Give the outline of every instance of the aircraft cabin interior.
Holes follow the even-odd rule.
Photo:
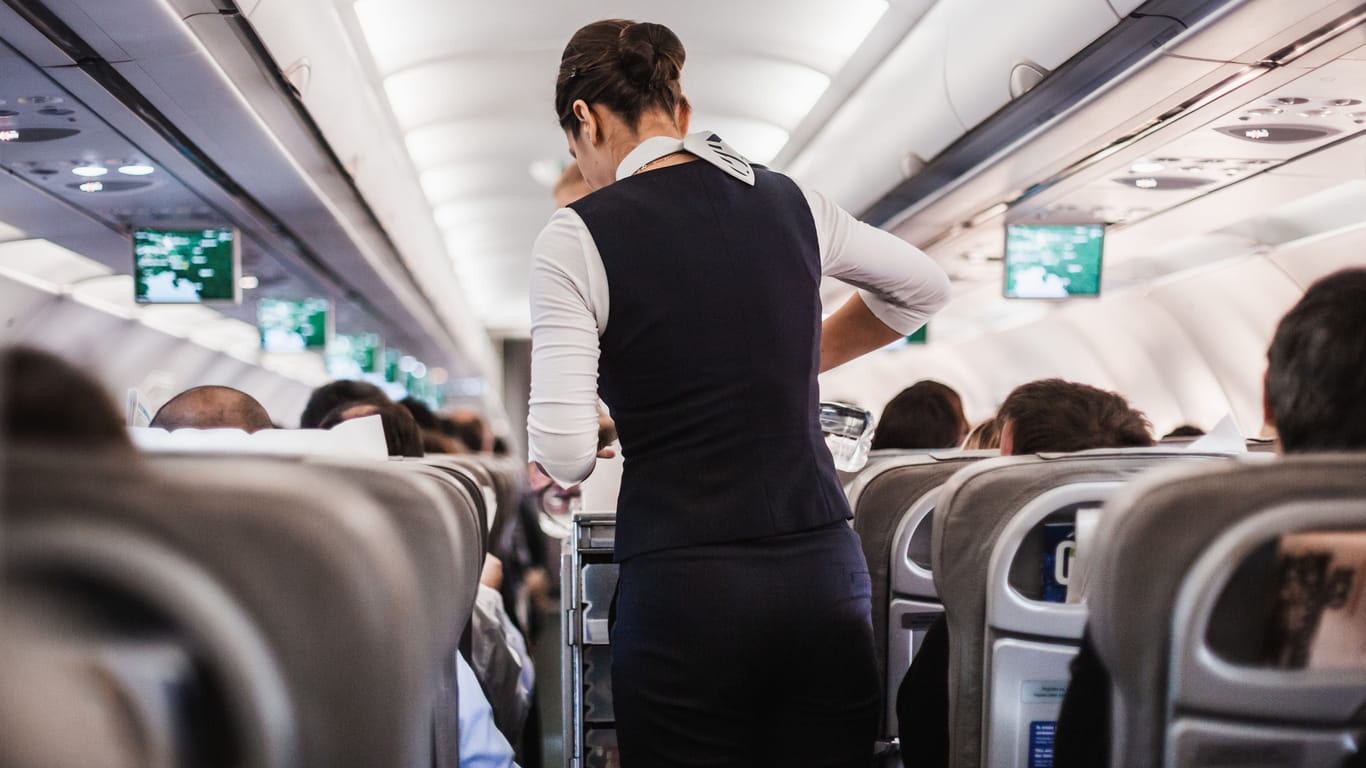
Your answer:
[[[135,766],[644,768],[653,765],[811,765],[931,768],[1331,768],[1366,765],[1366,191],[1366,3],[1348,0],[589,0],[3,0],[0,4],[0,767]],[[818,593],[744,570],[822,530],[854,549],[855,644],[832,640]],[[800,615],[755,630],[764,664],[695,661],[740,651],[750,616],[777,612],[789,593]],[[820,725],[799,727],[765,669],[781,661]],[[586,24],[628,19],[607,45],[609,60],[572,58]],[[832,759],[837,703],[863,706],[853,748]],[[641,39],[654,47],[648,77],[629,66]],[[676,577],[689,554],[729,560]],[[744,728],[724,681],[749,695]],[[674,258],[717,241],[734,250]],[[946,439],[910,437],[950,421]],[[829,365],[839,343],[862,345]]]

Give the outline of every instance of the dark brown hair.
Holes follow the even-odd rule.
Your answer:
[[[84,446],[93,448],[133,450],[118,408],[98,381],[53,354],[18,345],[0,351],[0,392],[4,393],[0,405],[0,436],[9,440]]]
[[[968,430],[968,425],[963,413],[961,399],[956,391],[944,384],[930,380],[922,380],[903,390],[885,406],[872,440],[871,449],[924,449],[955,448],[959,446]]]
[[[586,25],[574,34],[564,50],[556,83],[555,108],[561,128],[578,137],[580,123],[573,112],[574,101],[581,99],[590,104],[600,104],[620,116],[632,128],[638,126],[642,114],[648,109],[659,109],[671,114],[686,101],[682,95],[680,77],[686,54],[682,42],[667,26],[611,18]]]
[[[1144,414],[1131,408],[1123,396],[1086,385],[1054,378],[1030,382],[1013,390],[999,409],[998,418],[1002,430],[1007,422],[1012,422],[1012,455],[1046,452],[1070,452],[1101,448],[1153,446],[1150,426]]]
[[[420,430],[409,411],[403,407],[392,402],[380,404],[361,402],[340,405],[321,420],[319,428],[330,429],[345,421],[379,414],[385,437],[389,456],[420,457],[424,455],[423,440]]]
[[[1279,323],[1268,352],[1268,367],[1265,384],[1267,403],[1285,453],[1312,451],[1366,451],[1366,268],[1344,269],[1315,282]]]

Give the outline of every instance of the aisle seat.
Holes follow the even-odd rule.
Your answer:
[[[193,461],[158,461],[17,447],[6,454],[4,558],[6,581],[114,585],[165,614],[226,688],[223,698],[238,706],[232,725],[250,754],[262,756],[261,765],[321,766],[430,765],[428,714],[422,708],[432,684],[431,653],[423,626],[423,605],[417,573],[390,515],[352,482],[318,468],[267,459],[216,458]],[[266,672],[272,665],[280,682],[272,695]]]
[[[871,453],[868,465],[851,481],[848,492],[854,516],[853,527],[860,537],[870,574],[874,638],[880,677],[884,684],[881,710],[885,713],[879,727],[880,740],[889,744],[897,732],[895,694],[928,627],[943,611],[929,569],[929,538],[939,489],[953,473],[977,460],[1000,455],[995,451],[955,452],[915,452],[897,451]]]

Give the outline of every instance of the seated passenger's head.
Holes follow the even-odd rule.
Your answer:
[[[306,429],[319,428],[324,417],[342,405],[357,403],[386,404],[392,401],[377,386],[365,382],[350,380],[339,380],[324,385],[314,390],[300,418],[300,427]]]
[[[250,433],[274,427],[268,413],[262,405],[250,395],[230,387],[208,385],[192,388],[174,397],[160,408],[151,421],[149,426],[174,431],[180,429],[240,429]]]
[[[492,448],[492,434],[482,416],[476,411],[469,409],[461,409],[440,421],[443,432],[457,441],[471,452],[475,453],[490,452]]]
[[[1275,426],[1283,451],[1290,453],[1307,451],[1366,450],[1366,269],[1356,268],[1338,272],[1315,282],[1280,322],[1269,349],[1264,401],[1267,421]]]
[[[963,414],[961,398],[952,388],[935,381],[923,380],[905,389],[887,404],[877,425],[871,444],[871,449],[922,449],[955,448],[961,444],[968,431],[968,424]]]
[[[563,208],[589,194],[593,191],[584,178],[577,162],[572,162],[565,168],[553,189],[555,204],[557,208]]]
[[[363,403],[342,405],[335,409],[324,417],[318,427],[325,429],[330,429],[345,421],[375,415],[380,416],[385,436],[387,451],[390,456],[420,457],[424,455],[422,435],[411,415],[405,408],[391,402],[383,404]]]
[[[1204,430],[1196,426],[1188,424],[1184,424],[1175,428],[1161,438],[1164,440],[1175,438],[1195,438],[1200,437],[1206,434]]]
[[[995,416],[980,423],[971,430],[964,443],[964,450],[977,450],[1000,449],[1000,428],[999,421]]]
[[[1154,445],[1149,424],[1144,414],[1131,408],[1123,396],[1086,385],[1057,379],[1045,379],[1023,385],[1012,391],[1000,408],[998,415],[1001,430],[1000,445],[1002,455],[1017,455],[1044,452],[1071,452],[1102,448],[1141,447]]]
[[[131,450],[132,446],[118,408],[103,387],[92,378],[56,356],[29,347],[12,347],[0,352],[0,433],[6,441],[55,444],[64,446]]]

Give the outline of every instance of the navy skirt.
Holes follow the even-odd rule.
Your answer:
[[[611,632],[613,695],[622,768],[654,766],[793,766],[868,768],[878,723],[879,686],[870,621],[870,580],[857,535],[844,522],[813,530],[757,540],[673,549],[633,557],[621,564],[615,619]]]

